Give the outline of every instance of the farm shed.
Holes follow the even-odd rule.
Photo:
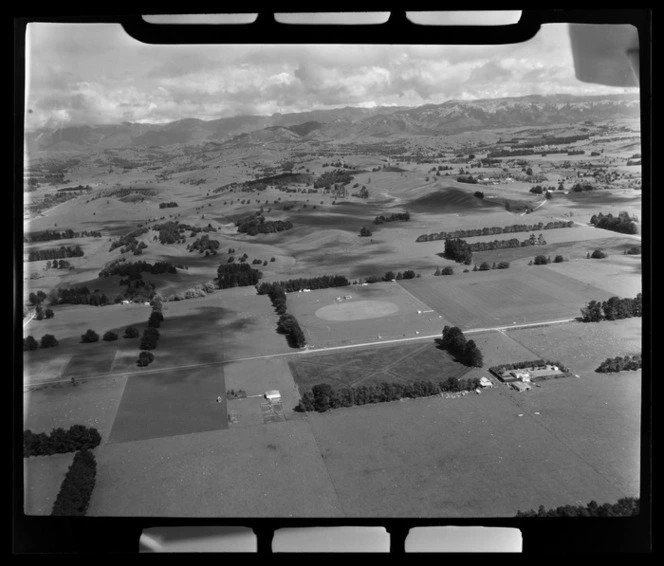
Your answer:
[[[271,390],[266,392],[264,396],[267,400],[268,402],[273,403],[277,403],[281,402],[280,392],[277,390]]]
[[[491,388],[493,387],[493,383],[487,378],[485,377],[481,377],[480,380],[480,385],[484,388]]]
[[[530,390],[531,388],[530,384],[519,382],[515,382],[511,383],[511,387],[516,390],[521,392]]]

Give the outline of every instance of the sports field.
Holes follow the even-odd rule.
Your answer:
[[[519,271],[510,269],[463,273],[453,275],[404,281],[399,282],[405,289],[462,330],[495,326],[555,320],[580,316],[580,309],[591,299],[604,300],[611,295],[606,291],[579,281],[543,266],[531,266]]]
[[[116,443],[187,434],[198,432],[223,429],[227,427],[226,400],[222,366],[173,370],[129,377],[120,402],[110,435],[109,442]],[[217,397],[221,397],[221,402],[217,402]]]
[[[382,381],[406,383],[419,380],[443,380],[449,377],[462,377],[469,368],[457,362],[448,352],[438,349],[432,339],[415,343],[379,346],[370,348],[344,350],[339,352],[324,354],[308,354],[291,358],[289,362],[294,378],[301,391],[306,390],[319,383],[327,383],[335,387],[366,385],[377,383]]]
[[[365,286],[357,285],[328,289],[316,290],[306,293],[290,293],[287,300],[288,311],[296,317],[304,331],[309,345],[315,348],[345,345],[356,343],[379,342],[383,340],[417,336],[417,333],[424,335],[442,332],[444,322],[439,313],[431,312],[431,308],[396,283],[390,282],[383,282]]]

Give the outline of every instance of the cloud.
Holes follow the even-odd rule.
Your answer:
[[[478,98],[560,92],[580,93],[609,92],[606,87],[583,84],[575,79],[566,25],[545,25],[537,36],[528,42],[508,45],[271,45],[258,44],[226,45],[152,45],[140,43],[127,36],[119,25],[56,24],[30,24],[28,30],[26,107],[34,111],[25,118],[29,128],[55,124],[96,124],[122,121],[163,122],[186,117],[209,119],[236,115],[283,113],[344,106],[399,105],[410,106],[441,103],[453,98]]]

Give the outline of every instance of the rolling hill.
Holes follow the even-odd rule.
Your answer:
[[[207,141],[226,141],[242,134],[252,134],[246,141],[263,140],[293,141],[308,136],[314,136],[318,139],[394,138],[423,135],[451,135],[462,132],[495,128],[536,126],[638,117],[640,107],[638,94],[587,96],[557,95],[536,95],[514,98],[476,100],[451,100],[441,104],[432,104],[411,108],[400,107],[346,108],[267,116],[239,116],[208,121],[196,119],[184,119],[165,124],[148,124],[126,123],[112,125],[67,127],[54,130],[42,130],[26,133],[27,150],[68,151],[85,151],[114,148],[160,146]]]

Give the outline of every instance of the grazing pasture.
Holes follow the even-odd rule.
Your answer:
[[[389,382],[407,383],[420,380],[432,380],[437,382],[452,377],[460,378],[467,373],[469,368],[458,362],[448,352],[438,349],[431,340],[405,344],[395,344],[317,354],[310,354],[294,357],[289,360],[294,379],[301,391],[309,389],[319,383],[328,383],[336,388],[341,387],[373,384],[384,381]]]
[[[640,383],[632,379],[602,383],[598,380],[553,380],[514,399],[499,388],[457,399],[428,398],[339,409],[321,414],[311,414],[308,419],[346,517],[513,517],[517,510],[596,501],[614,501],[623,496],[639,496],[639,424]]]
[[[594,371],[606,358],[638,353],[642,351],[643,319],[637,317],[626,319],[593,323],[576,323],[535,328],[509,330],[508,336],[536,354],[538,358],[557,360],[570,367],[576,374],[587,375],[594,375]]]
[[[88,516],[197,517],[343,517],[343,510],[328,475],[324,458],[305,419],[255,426],[242,426],[191,434],[107,445],[97,456],[98,466],[97,481]]]
[[[29,429],[36,433],[41,432],[49,432],[54,428],[60,427],[66,429],[76,424],[97,428],[102,438],[102,443],[107,442],[124,389],[127,377],[121,376],[87,381],[79,381],[77,386],[66,383],[44,385],[25,391],[23,404],[24,430]]]
[[[357,285],[312,291],[307,293],[288,293],[288,311],[294,315],[304,330],[309,345],[315,348],[372,342],[405,337],[415,337],[418,333],[424,335],[442,331],[443,322],[438,313],[423,311],[432,310],[422,302],[408,293],[395,282],[382,282],[366,286]],[[353,297],[337,303],[335,298],[349,296]],[[355,304],[359,304],[358,311],[353,310]]]
[[[608,299],[609,293],[542,266],[532,266],[527,270],[517,271],[513,269],[463,273],[457,275],[399,281],[401,286],[462,330],[513,324],[546,321],[579,316],[579,309],[592,299]]]
[[[212,430],[220,430],[227,427],[226,396],[222,366],[169,370],[142,375],[135,375],[128,378],[117,412],[110,435],[109,442],[116,443],[187,434]],[[221,403],[216,401],[220,395]]]
[[[74,452],[61,454],[56,454],[49,456],[32,457],[23,459],[23,475],[24,485],[23,512],[28,516],[50,516],[54,504],[67,471],[73,460]]]

